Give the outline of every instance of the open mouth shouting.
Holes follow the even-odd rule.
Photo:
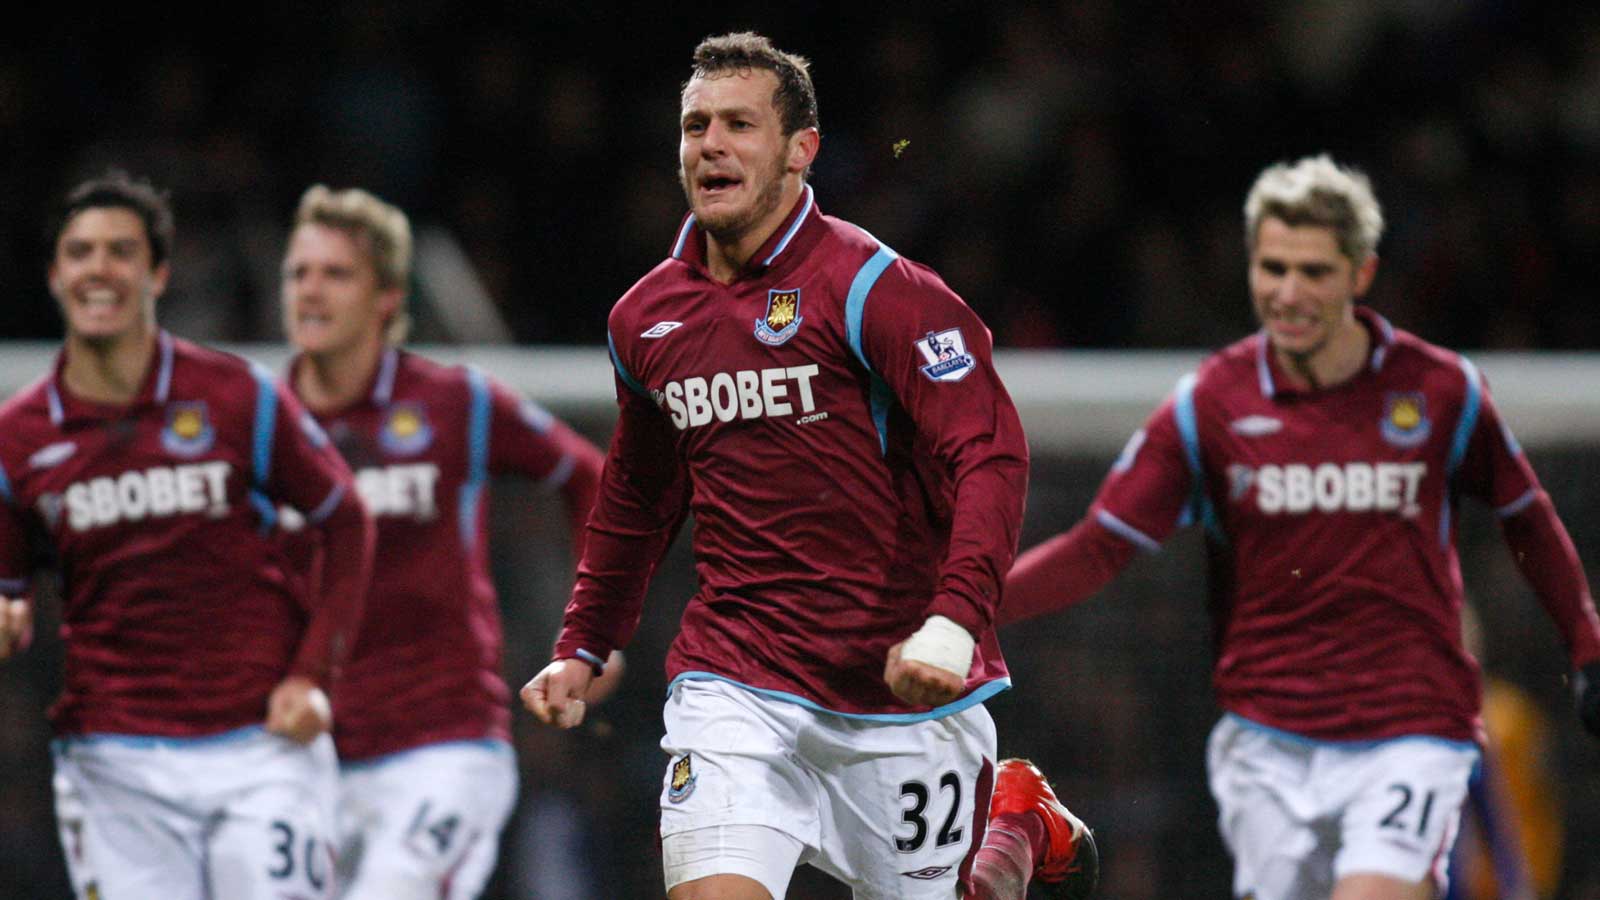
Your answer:
[[[703,199],[714,200],[728,196],[743,184],[743,179],[731,174],[721,173],[713,173],[700,176],[697,182],[698,192]]]

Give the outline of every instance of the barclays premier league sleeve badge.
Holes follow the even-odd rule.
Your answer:
[[[952,382],[961,380],[975,368],[976,362],[973,356],[967,352],[960,328],[952,328],[938,332],[928,332],[925,337],[916,341],[915,344],[928,363],[919,368],[930,380],[937,382]]]

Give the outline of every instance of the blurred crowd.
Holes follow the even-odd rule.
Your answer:
[[[1600,9],[1577,2],[1330,0],[1196,4],[1072,0],[1056,3],[935,2],[908,6],[802,0],[721,11],[619,4],[493,3],[464,8],[437,0],[347,0],[330,4],[254,4],[216,21],[194,16],[171,24],[134,5],[60,17],[0,35],[0,292],[14,299],[0,337],[52,337],[58,328],[42,285],[39,219],[65,184],[111,164],[126,166],[174,189],[181,239],[165,317],[180,332],[215,340],[276,337],[276,262],[292,201],[312,181],[365,186],[458,238],[518,342],[599,343],[609,303],[664,254],[684,206],[675,181],[676,98],[693,44],[706,33],[752,27],[813,58],[825,141],[814,179],[822,208],[861,223],[904,254],[932,265],[986,317],[1002,346],[1128,347],[1220,345],[1248,326],[1238,212],[1247,183],[1264,164],[1325,149],[1370,171],[1392,222],[1374,300],[1396,323],[1450,346],[1582,348],[1600,347],[1600,319],[1589,306],[1600,269]]]

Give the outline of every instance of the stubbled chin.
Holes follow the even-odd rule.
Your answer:
[[[132,324],[121,311],[98,311],[94,312],[82,311],[73,316],[73,328],[81,335],[87,337],[113,337],[131,328]]]

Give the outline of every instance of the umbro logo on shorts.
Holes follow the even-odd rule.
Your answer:
[[[652,339],[657,339],[662,337],[674,330],[680,327],[683,323],[676,321],[661,321],[640,334],[641,338]]]
[[[919,880],[934,880],[939,878],[949,872],[952,867],[948,866],[927,867],[913,871],[899,873],[903,876]]]

